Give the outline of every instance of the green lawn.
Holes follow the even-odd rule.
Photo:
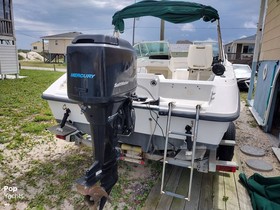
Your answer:
[[[64,209],[61,206],[65,200],[69,198],[72,206],[83,205],[83,196],[79,195],[70,188],[78,177],[82,176],[85,168],[90,166],[92,158],[92,154],[91,149],[83,147],[77,147],[68,154],[62,154],[61,158],[53,160],[46,158],[46,160],[36,159],[36,157],[30,157],[30,153],[35,147],[44,148],[41,154],[49,153],[53,153],[55,142],[54,135],[45,130],[56,123],[47,102],[41,98],[42,92],[48,88],[53,82],[64,73],[59,72],[31,70],[20,70],[20,76],[26,76],[26,78],[0,80],[0,88],[1,92],[0,97],[0,146],[5,149],[0,150],[0,164],[1,168],[0,185],[1,190],[5,186],[16,186],[24,196],[17,199],[12,199],[0,198],[0,210],[4,206],[3,202],[8,202],[15,210],[18,203],[23,202],[27,205],[27,209]],[[24,167],[21,162],[28,165],[26,171],[22,173],[22,167]],[[17,165],[10,164],[15,161],[19,161]],[[20,175],[14,176],[15,173],[20,173]],[[9,155],[10,153],[15,155]]]
[[[66,68],[66,64],[64,63],[46,63],[39,61],[20,61],[20,65],[22,66],[37,67],[41,67],[54,68],[54,66],[57,68]]]
[[[27,76],[25,79],[5,80],[0,81],[0,88],[1,92],[0,97],[0,117],[1,121],[0,128],[2,134],[0,138],[0,142],[9,142],[13,144],[13,137],[18,136],[22,136],[23,133],[29,133],[38,134],[45,129],[45,127],[55,122],[54,119],[46,101],[41,98],[42,93],[46,88],[64,73],[59,72],[28,70],[20,70],[20,76]]]
[[[8,202],[13,209],[17,209],[17,205],[27,205],[27,210],[34,209],[67,209],[65,203],[75,209],[87,209],[84,205],[83,196],[77,193],[73,187],[75,180],[83,175],[85,171],[92,163],[92,148],[80,147],[69,148],[66,153],[60,154],[54,153],[54,145],[55,140],[53,135],[44,129],[56,123],[46,101],[41,98],[42,93],[59,77],[64,73],[51,71],[25,70],[20,70],[20,76],[28,76],[25,78],[0,80],[0,169],[0,190],[5,186],[15,186],[23,192],[24,198],[8,200],[0,197],[0,209],[5,209],[4,202]],[[122,162],[119,162],[119,180],[110,194],[112,207],[117,210],[119,204],[124,203],[123,209],[140,209],[144,202],[150,190],[157,179],[160,169],[161,163],[146,164],[152,171],[150,179],[145,179],[138,177],[130,176],[134,169],[133,165]],[[42,147],[42,155],[46,151],[51,155],[42,159],[31,156],[29,151],[39,148],[39,155]],[[134,189],[137,185],[141,186],[141,191],[134,192],[128,189]],[[53,160],[52,155],[59,157]],[[27,168],[22,172],[22,167]]]

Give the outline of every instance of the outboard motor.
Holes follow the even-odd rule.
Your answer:
[[[91,167],[87,170],[85,176],[81,177],[77,182],[77,190],[85,196],[86,200],[90,205],[99,206],[99,209],[103,209],[108,195],[118,178],[117,165],[117,153],[115,147],[117,143],[118,135],[129,135],[134,129],[135,116],[132,104],[132,95],[137,87],[136,74],[136,54],[132,46],[126,41],[115,37],[100,35],[80,35],[73,40],[71,45],[67,46],[67,86],[69,98],[78,102],[88,121],[90,123],[91,135],[93,142],[94,156],[95,160]]]

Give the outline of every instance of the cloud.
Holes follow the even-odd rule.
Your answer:
[[[248,37],[245,35],[243,35],[238,38],[241,39]]]
[[[15,24],[17,39],[17,43],[22,49],[30,47],[30,42],[35,40],[29,38],[34,37],[39,38],[47,35],[63,33],[71,31],[78,31],[83,33],[113,34],[113,27],[111,23],[113,14],[117,11],[135,2],[135,0],[83,0],[79,1],[75,0],[38,0],[34,1],[26,0],[13,0]],[[196,0],[196,2],[212,6],[219,11],[221,19],[222,34],[225,39],[229,40],[233,40],[242,35],[250,35],[254,33],[258,19],[258,15],[259,3],[253,4],[249,1],[238,0],[233,3],[228,1],[212,0]],[[214,25],[200,21],[196,22],[176,25],[166,23],[165,39],[175,41],[184,39],[195,40],[204,40],[210,37],[215,39],[217,31],[210,28]],[[150,40],[159,40],[159,35],[160,19],[152,17],[144,17],[136,22],[136,26],[135,41]],[[121,37],[130,41],[132,40],[132,19],[125,19],[125,32]],[[254,0],[259,2],[261,0]],[[222,30],[228,27],[230,28]]]
[[[253,28],[257,28],[257,23],[253,21],[246,21],[243,26],[245,27],[243,28],[248,28],[249,29]]]
[[[217,40],[210,38],[208,38],[204,40],[196,40],[193,42],[217,42]]]
[[[16,29],[19,30],[39,31],[45,31],[49,29],[53,29],[56,28],[56,25],[47,23],[45,22],[38,21],[25,19],[23,18],[15,18],[16,25]]]
[[[187,23],[185,24],[181,27],[182,32],[183,31],[194,32],[195,30],[195,26],[194,25],[190,23]]]
[[[134,1],[128,0],[120,0],[122,1],[110,0],[103,1],[97,0],[83,0],[78,2],[78,4],[77,5],[77,0],[59,0],[61,1],[54,0],[50,0],[48,1],[53,1],[54,5],[62,7],[61,6],[68,8],[86,7],[89,8],[96,8],[105,9],[118,10],[122,9],[127,6],[133,3],[134,3]],[[40,0],[38,1],[42,1],[44,0]]]
[[[257,28],[258,18],[258,16],[254,15],[255,16],[251,16],[250,19],[245,21],[243,25],[243,27],[248,29]]]

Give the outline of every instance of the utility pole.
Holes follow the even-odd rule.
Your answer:
[[[164,20],[161,19],[160,32],[160,40],[164,40],[164,34],[165,28],[165,24]]]
[[[160,40],[164,40],[165,25],[165,24],[164,20],[161,19],[160,32]],[[161,0],[164,1],[166,0]]]

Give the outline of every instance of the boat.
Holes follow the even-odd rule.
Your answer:
[[[191,188],[190,184],[187,197],[164,190],[165,165],[172,164],[191,168],[190,183],[191,183],[194,168],[202,172],[225,170],[235,171],[238,166],[231,161],[233,156],[235,135],[235,129],[233,121],[238,118],[240,110],[239,91],[232,65],[226,58],[223,49],[218,12],[212,7],[194,3],[175,1],[143,1],[131,5],[115,13],[112,21],[115,26],[115,37],[111,37],[99,35],[83,35],[76,37],[67,50],[67,72],[56,81],[43,93],[42,98],[47,100],[54,116],[60,124],[51,130],[59,137],[73,137],[80,142],[87,141],[83,138],[84,134],[90,135],[95,149],[95,155],[97,159],[86,175],[78,183],[81,194],[91,196],[85,190],[96,185],[97,181],[101,179],[101,188],[105,189],[103,196],[110,192],[117,179],[112,180],[107,188],[108,174],[102,174],[111,166],[115,175],[115,163],[108,159],[104,161],[109,152],[100,145],[110,142],[121,150],[121,159],[141,163],[143,157],[158,160],[163,160],[163,169],[161,193],[185,199],[190,200]],[[137,43],[134,47],[134,52],[137,57],[137,66],[133,64],[136,59],[125,41],[118,37],[124,31],[124,18],[134,18],[142,16],[154,16],[175,23],[183,23],[190,22],[203,18],[203,21],[217,22],[217,42],[200,42],[189,45],[188,57],[175,57],[171,54],[168,42],[164,41],[145,42]],[[109,61],[102,55],[120,49],[127,49],[131,53],[118,62],[114,59],[114,68],[124,68],[116,76]],[[100,107],[109,107],[111,102],[115,106],[108,111]],[[107,199],[101,196],[100,210]],[[106,132],[116,133],[116,136],[107,137]],[[97,76],[99,80],[97,85],[91,81]],[[108,70],[101,65],[100,56]],[[93,69],[94,64],[98,70]],[[102,120],[101,124],[95,123]],[[115,149],[110,147],[110,152]],[[118,158],[114,155],[111,159]]]

